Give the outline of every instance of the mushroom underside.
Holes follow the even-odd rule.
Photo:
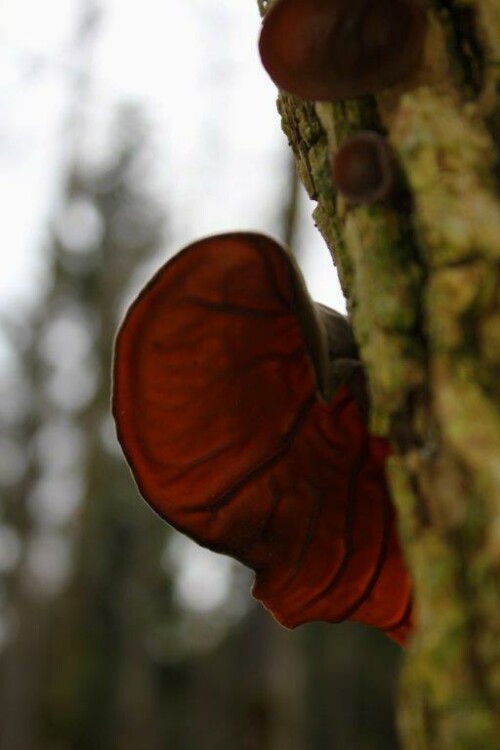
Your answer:
[[[115,350],[113,408],[119,438],[143,498],[173,526],[210,549],[228,554],[256,571],[253,594],[288,628],[313,620],[338,621],[351,618],[379,628],[403,643],[411,626],[411,586],[397,538],[394,512],[383,473],[389,449],[386,440],[370,435],[359,406],[349,388],[341,385],[326,402],[318,391],[318,366],[304,337],[316,320],[311,301],[304,298],[303,283],[287,253],[270,238],[249,234],[231,234],[199,241],[172,259],[152,279],[129,310],[118,336]],[[317,340],[326,340],[318,318]]]

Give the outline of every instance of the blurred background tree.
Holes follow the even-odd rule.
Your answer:
[[[237,748],[244,750],[397,750],[392,706],[400,651],[381,634],[356,625],[309,625],[291,633],[283,629],[249,599],[249,575],[241,567],[200,550],[168,528],[141,500],[118,446],[110,416],[110,371],[114,336],[124,309],[144,280],[177,245],[171,206],[155,185],[155,138],[147,116],[138,106],[117,106],[101,150],[87,146],[86,106],[91,96],[86,75],[74,78],[64,133],[70,148],[56,181],[62,186],[42,247],[47,281],[26,310],[3,312],[4,352],[0,388],[0,750],[160,750],[221,750]],[[305,225],[297,181],[288,159],[272,176],[279,190],[271,211],[265,199],[261,208],[270,214],[274,233],[297,248]],[[96,31],[96,5],[84,2],[74,53],[85,71]]]
[[[168,222],[147,187],[147,134],[139,112],[127,107],[118,114],[112,138],[113,149],[99,169],[71,164],[65,194],[47,249],[52,281],[29,321],[10,329],[17,370],[4,384],[3,444],[11,458],[4,472],[1,538],[5,540],[3,621],[6,629],[1,660],[1,750],[131,748],[237,748],[278,750],[396,748],[391,705],[398,651],[381,635],[356,626],[309,626],[295,632],[285,631],[257,606],[241,600],[249,585],[248,577],[235,565],[224,601],[207,614],[185,611],[174,595],[175,566],[168,546],[172,533],[140,499],[115,439],[109,411],[111,355],[115,331],[139,269],[157,255],[166,239]],[[295,183],[292,175],[290,195],[283,205],[284,234],[293,235]],[[12,390],[21,388],[26,400],[14,415]]]

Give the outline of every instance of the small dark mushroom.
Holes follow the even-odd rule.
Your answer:
[[[259,48],[263,65],[277,86],[303,99],[316,100],[340,100],[377,92],[402,81],[416,70],[420,63],[426,26],[426,16],[423,0],[278,0],[265,15],[259,43]]]
[[[381,135],[372,131],[362,131],[348,138],[340,147],[334,156],[332,164],[332,170],[333,180],[337,188],[348,201],[355,204],[362,203],[372,203],[382,201],[390,197],[395,190],[397,182],[397,165],[395,157],[386,139]]]
[[[288,628],[313,620],[339,621],[347,618],[378,627],[403,644],[412,626],[411,584],[398,543],[394,510],[385,483],[384,468],[390,449],[386,440],[371,435],[352,391],[328,376],[331,357],[348,361],[356,352],[345,318],[311,303],[299,271],[286,251],[266,236],[243,233],[207,238],[188,247],[161,268],[129,309],[118,336],[115,350],[113,410],[120,441],[144,499],[169,523],[206,547],[233,556],[256,571],[253,594]],[[333,381],[337,390],[327,394]]]

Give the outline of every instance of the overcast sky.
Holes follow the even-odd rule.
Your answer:
[[[86,73],[90,78],[90,103],[86,119],[86,136],[98,146],[98,133],[119,101],[131,100],[143,105],[152,126],[152,138],[158,154],[156,179],[173,223],[172,247],[166,248],[167,255],[202,235],[236,229],[251,229],[275,234],[286,171],[287,146],[275,108],[275,89],[260,65],[256,46],[260,23],[254,0],[187,0],[183,2],[148,0],[103,0],[96,39]],[[0,7],[0,191],[2,210],[2,272],[0,276],[0,306],[13,310],[13,303],[30,299],[43,279],[42,237],[57,191],[64,154],[68,147],[67,120],[73,87],[81,66],[73,45],[84,0],[4,0]],[[311,220],[306,221],[298,241],[305,258],[304,269],[315,298],[343,310],[343,304],[331,262]],[[309,215],[314,205],[304,197],[304,215]]]

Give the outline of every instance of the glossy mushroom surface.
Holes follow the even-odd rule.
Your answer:
[[[308,297],[299,272],[288,254],[275,242],[265,236],[241,233],[209,238],[191,245],[163,266],[129,309],[116,341],[113,408],[119,439],[144,499],[167,521],[205,547],[231,555],[256,571],[253,593],[283,625],[291,627],[313,620],[339,621],[349,618],[380,628],[403,644],[411,627],[411,586],[397,539],[394,510],[385,485],[384,463],[389,451],[387,441],[370,435],[355,398],[344,384],[325,401],[321,396],[322,368],[328,369],[332,348],[324,329],[324,318]],[[349,356],[351,344],[347,341],[334,353]]]
[[[277,0],[264,17],[259,43],[259,49],[263,65],[277,86],[303,99],[316,100],[340,100],[374,93],[401,82],[416,70],[421,60],[426,27],[425,7],[422,0]]]

